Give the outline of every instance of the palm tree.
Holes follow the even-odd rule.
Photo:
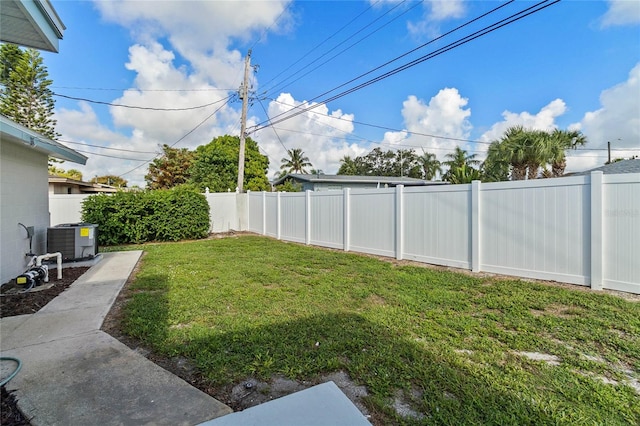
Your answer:
[[[441,163],[437,159],[435,154],[425,152],[423,155],[418,157],[417,160],[421,167],[424,173],[424,179],[429,180],[433,180],[438,173],[442,173]]]
[[[312,165],[309,161],[309,158],[305,156],[303,151],[298,148],[287,150],[288,158],[282,158],[281,170],[285,171],[288,173],[296,173],[308,174],[306,167],[312,167]]]
[[[340,167],[337,173],[339,175],[358,175],[358,170],[357,161],[353,159],[350,156],[346,155],[340,160]]]
[[[551,174],[554,177],[558,177],[563,175],[566,167],[566,158],[565,151],[568,149],[575,149],[579,146],[584,145],[587,141],[586,137],[579,131],[572,131],[555,129],[548,137],[549,148],[548,146],[550,156]]]
[[[450,175],[449,182],[453,184],[463,184],[470,183],[474,180],[480,180],[481,176],[480,171],[470,166],[463,164],[462,166],[454,169]]]
[[[543,131],[526,129],[521,126],[513,126],[508,129],[499,141],[494,141],[500,146],[495,149],[493,160],[504,163],[508,163],[511,167],[511,176],[512,180],[535,179],[538,175],[540,167],[547,163],[549,156],[549,152],[548,133]],[[498,161],[495,157],[501,157]]]
[[[490,182],[497,182],[509,180],[510,165],[506,158],[507,157],[504,152],[506,146],[499,141],[494,141],[489,146],[486,158],[482,165],[483,181]]]
[[[476,160],[476,154],[467,154],[467,151],[460,148],[461,147],[456,146],[453,153],[446,154],[445,156],[448,160],[441,163],[449,167],[448,171],[444,175],[442,180],[451,181],[452,177],[456,170],[461,168],[478,170],[473,167],[481,164],[480,160]]]

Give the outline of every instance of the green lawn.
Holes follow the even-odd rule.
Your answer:
[[[216,385],[235,383],[250,376],[265,380],[278,373],[293,379],[311,380],[324,373],[344,369],[356,383],[366,385],[370,394],[366,404],[384,423],[455,424],[640,424],[640,390],[634,390],[640,376],[640,304],[609,295],[514,280],[495,280],[413,266],[401,266],[364,256],[285,243],[261,237],[248,236],[186,243],[147,244],[141,247],[147,252],[131,289],[131,298],[125,309],[125,332],[146,342],[162,355],[187,357]],[[399,395],[424,417],[420,419],[399,417],[392,407],[393,398]],[[535,353],[557,356],[557,364],[531,359],[522,353]]]

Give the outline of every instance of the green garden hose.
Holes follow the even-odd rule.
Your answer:
[[[11,357],[0,357],[0,361],[13,361],[17,363],[17,368],[5,379],[0,382],[0,386],[4,386],[7,383],[13,378],[15,377],[20,370],[22,366],[22,362],[17,358]]]

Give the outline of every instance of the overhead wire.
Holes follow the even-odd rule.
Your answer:
[[[204,119],[201,121],[193,128],[181,137],[168,146],[173,147],[183,140],[195,131],[224,107],[229,103],[230,96],[228,97],[225,103],[219,107]],[[119,175],[121,177],[133,172],[148,163],[149,163],[162,154],[158,154],[150,159],[128,171]]]
[[[267,88],[269,84],[287,71],[291,69],[316,50],[335,36],[352,23],[356,21],[359,17],[363,15],[367,12],[373,7],[381,1],[379,0],[374,3],[370,3],[368,7],[353,18],[339,29],[319,43],[308,50],[304,55],[294,62],[286,67],[279,73],[266,82],[264,84]]]
[[[137,92],[195,92],[218,91],[232,91],[237,89],[214,88],[198,89],[156,89],[122,88],[103,88],[89,87],[67,86],[50,86],[51,89],[83,90],[88,91],[118,91],[125,92],[130,90],[134,90]]]
[[[272,90],[274,92],[281,91],[290,85],[298,81],[304,77],[342,54],[371,36],[412,10],[419,5],[422,1],[418,2],[413,6],[377,28],[328,59],[306,73],[294,80],[281,87],[287,79],[292,78],[299,73],[327,55],[352,38],[402,5],[406,2],[406,0],[396,4],[395,6],[376,19],[365,26],[326,52],[285,79],[276,88]]]
[[[74,100],[82,101],[94,104],[98,104],[116,107],[120,107],[125,108],[142,110],[161,111],[186,111],[205,108],[226,100],[230,98],[231,96],[206,104],[197,106],[181,108],[169,108],[147,107],[127,105],[101,101],[93,100],[85,98],[69,96],[53,92],[53,96]]]
[[[72,144],[85,146],[97,148],[101,149],[117,151],[128,152],[143,154],[154,154],[157,152],[145,151],[129,150],[120,148],[104,147],[104,146],[89,144],[88,143],[72,141],[63,139],[57,139],[57,141],[62,142],[66,144]]]
[[[359,90],[419,64],[476,39],[542,10],[561,1],[556,0],[548,4],[549,0],[543,0],[543,1],[525,9],[473,33],[455,41],[426,55],[416,59],[367,81],[319,102],[297,112],[284,112],[275,117],[271,117],[267,126],[267,120],[257,124],[250,133],[254,133],[267,127],[270,125],[274,125],[294,117],[319,106],[338,99]],[[310,102],[335,90],[335,88],[312,99]],[[273,118],[284,117],[277,120]]]
[[[400,132],[419,136],[430,137],[441,139],[451,140],[469,143],[487,144],[488,145],[492,143],[488,141],[473,140],[440,135],[430,134],[412,131],[405,129],[400,129],[368,123],[356,120],[351,120],[340,117],[337,117],[323,114],[313,110],[308,110],[307,112],[329,118],[366,126],[394,132]],[[270,98],[266,98],[275,102],[293,108],[291,109],[301,108],[301,106],[292,105]],[[317,121],[319,124],[326,125],[335,129],[342,130],[323,122]]]

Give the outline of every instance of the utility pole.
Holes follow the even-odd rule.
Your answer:
[[[247,117],[248,99],[249,79],[249,75],[251,51],[251,48],[246,55],[245,62],[244,77],[242,85],[240,89],[240,96],[242,100],[241,121],[240,140],[238,170],[237,190],[241,193],[243,192],[244,171],[245,153],[246,121]]]
[[[607,142],[608,146],[608,159],[607,164],[610,164],[611,162],[611,142],[609,141]]]

